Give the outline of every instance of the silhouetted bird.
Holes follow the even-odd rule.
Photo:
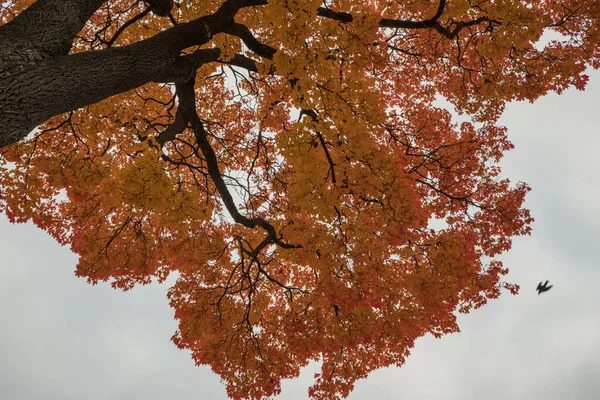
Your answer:
[[[542,282],[539,283],[536,290],[538,291],[538,295],[549,290],[554,286],[552,285],[548,286],[549,280],[546,280],[546,282],[542,284]]]

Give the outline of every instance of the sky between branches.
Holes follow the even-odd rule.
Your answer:
[[[518,297],[507,294],[459,320],[463,332],[436,340],[429,336],[418,340],[404,368],[380,369],[358,384],[348,399],[463,399],[588,399],[600,397],[600,294],[596,288],[600,279],[600,174],[598,150],[600,146],[600,72],[590,70],[590,82],[585,92],[570,90],[559,96],[552,94],[534,104],[520,103],[510,104],[501,122],[509,127],[509,137],[516,147],[502,162],[504,175],[515,181],[525,181],[533,188],[526,201],[535,219],[533,236],[516,238],[513,249],[501,259],[511,270],[507,280],[522,285]],[[165,297],[169,284],[141,287],[125,293],[111,289],[108,283],[93,287],[73,275],[77,257],[30,224],[12,225],[0,215],[0,398],[16,400],[129,399],[162,400],[166,398],[226,400],[225,389],[208,367],[195,368],[188,354],[178,350],[169,340],[177,326]],[[307,399],[306,391],[317,368],[308,367],[298,380],[284,382],[279,400]],[[539,297],[534,289],[539,281],[547,279],[556,286]]]

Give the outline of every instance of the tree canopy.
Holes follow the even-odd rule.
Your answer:
[[[455,312],[468,312],[499,296],[502,287],[516,294],[518,286],[501,280],[508,271],[497,258],[510,248],[512,237],[530,233],[531,216],[523,204],[528,185],[503,178],[498,162],[512,146],[498,121],[508,101],[536,99],[551,91],[585,87],[585,68],[600,68],[600,3],[596,0],[416,0],[408,2],[375,0],[179,0],[13,0],[0,3],[0,183],[0,209],[14,222],[32,221],[79,256],[76,274],[94,283],[105,280],[124,290],[176,273],[178,277],[168,296],[180,326],[172,341],[222,377],[232,398],[258,399],[280,392],[280,379],[296,377],[310,361],[322,361],[322,368],[308,394],[315,399],[346,398],[357,381],[379,367],[402,364],[416,339],[428,333],[438,336],[458,331]],[[449,107],[464,115],[467,122],[454,123]],[[538,42],[548,32],[555,40]]]

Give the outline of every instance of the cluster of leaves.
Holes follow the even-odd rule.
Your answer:
[[[422,0],[407,2],[336,0],[249,0],[238,10],[230,32],[217,34],[203,47],[186,49],[188,55],[219,49],[219,60],[201,65],[186,83],[174,85],[153,83],[49,120],[27,139],[2,149],[0,161],[0,207],[14,223],[31,220],[80,256],[77,275],[126,289],[177,273],[179,278],[168,294],[180,327],[172,339],[180,348],[190,350],[196,364],[207,364],[225,380],[230,397],[257,399],[279,393],[281,379],[294,377],[312,360],[322,361],[322,370],[308,394],[317,400],[347,397],[356,381],[379,367],[402,364],[415,340],[428,332],[436,336],[457,331],[455,311],[466,312],[498,296],[503,286],[515,293],[518,286],[500,282],[507,271],[496,257],[510,248],[512,237],[529,233],[532,218],[522,204],[529,187],[502,179],[498,162],[511,145],[497,121],[507,101],[534,100],[548,92],[586,85],[585,67],[599,68],[600,6],[596,0]],[[180,0],[167,18],[159,16],[141,2],[110,0],[99,9],[74,42],[72,52],[88,52],[142,41],[174,26],[217,12],[224,4],[219,0]],[[0,20],[6,22],[34,1],[14,1],[0,9]],[[472,121],[454,124],[449,111],[439,106],[441,97]],[[563,36],[538,48],[538,39],[549,29]]]

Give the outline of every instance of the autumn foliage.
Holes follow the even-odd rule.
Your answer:
[[[497,162],[510,147],[505,128],[496,124],[507,101],[536,99],[550,91],[585,87],[587,66],[600,67],[600,3],[596,0],[430,0],[404,1],[308,0],[176,0],[169,16],[155,15],[153,5],[126,0],[104,2],[74,40],[71,54],[128,46],[225,9],[236,18],[204,44],[183,49],[181,75],[169,82],[153,82],[48,120],[26,139],[2,148],[0,160],[0,209],[14,222],[32,221],[79,256],[76,274],[94,283],[105,280],[124,290],[176,273],[178,278],[168,295],[180,327],[172,339],[179,348],[190,350],[196,364],[207,364],[224,379],[230,397],[257,399],[279,393],[281,379],[295,377],[310,361],[322,361],[322,370],[308,394],[315,400],[347,397],[355,382],[379,367],[402,364],[416,339],[428,333],[438,336],[458,330],[455,311],[467,312],[498,296],[502,287],[516,293],[518,286],[501,281],[507,271],[497,257],[510,248],[512,237],[529,233],[532,218],[523,205],[528,186],[503,178]],[[0,18],[5,24],[35,1],[16,0],[0,8]],[[471,122],[455,123],[445,105],[451,105]],[[538,42],[544,32],[556,40]]]

